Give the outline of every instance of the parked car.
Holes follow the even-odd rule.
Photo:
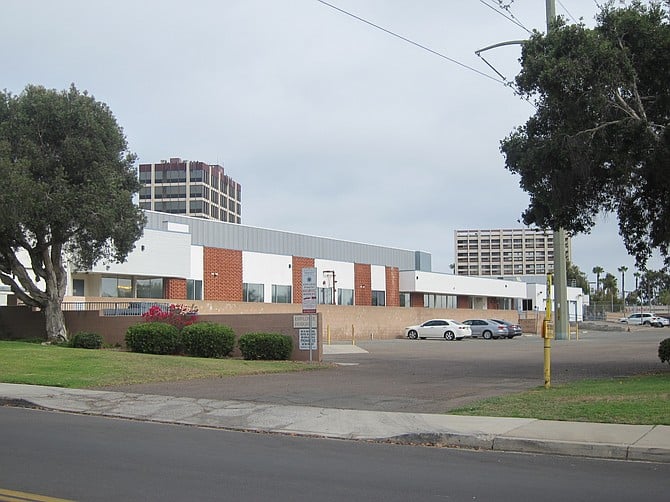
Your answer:
[[[117,305],[112,308],[107,308],[103,310],[103,315],[108,316],[140,316],[147,312],[152,306],[158,306],[164,310],[168,310],[168,304],[148,302],[129,302],[127,307],[121,307]]]
[[[668,317],[662,316],[657,316],[655,320],[651,323],[652,326],[659,327],[663,327],[670,326],[670,320]]]
[[[499,319],[491,319],[491,320],[502,324],[507,327],[508,331],[507,338],[511,339],[517,336],[521,336],[523,333],[521,326],[518,324],[512,323],[508,321]]]
[[[508,336],[508,328],[503,324],[499,322],[487,319],[471,319],[469,320],[463,321],[463,324],[470,326],[472,333],[472,337],[481,337],[488,340],[503,337],[503,338]]]
[[[417,326],[412,326],[405,328],[405,336],[410,339],[443,338],[446,340],[460,340],[466,337],[472,337],[472,332],[470,327],[454,320],[448,319],[431,319]]]
[[[649,326],[663,322],[659,317],[652,313],[648,312],[641,312],[629,315],[628,317],[620,318],[619,321],[630,325],[649,325]]]

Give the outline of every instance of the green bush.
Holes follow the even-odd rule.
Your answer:
[[[660,359],[662,363],[667,361],[670,365],[670,338],[661,341],[659,345],[658,354]]]
[[[130,351],[135,352],[154,354],[175,354],[180,351],[181,345],[179,331],[176,327],[166,323],[158,322],[151,322],[134,325],[128,328],[125,337],[126,346]]]
[[[227,326],[210,322],[198,322],[184,327],[181,334],[182,338],[183,347],[186,354],[197,357],[216,358],[220,358],[228,356],[232,351],[235,345],[235,335],[233,329]]]
[[[102,348],[103,342],[102,336],[96,333],[86,332],[79,332],[72,337],[71,343],[71,347],[76,348],[94,349],[98,349]]]
[[[249,360],[289,360],[293,349],[293,339],[289,336],[271,333],[250,333],[241,336],[238,342],[239,347],[244,359]]]

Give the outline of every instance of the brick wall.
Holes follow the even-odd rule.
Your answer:
[[[187,284],[186,279],[171,278],[167,278],[164,283],[164,294],[165,298],[172,299],[187,299]]]
[[[233,250],[205,247],[203,259],[204,263],[203,290],[204,300],[238,301],[242,301],[243,297],[243,267],[242,252],[237,250]]]
[[[354,266],[354,304],[361,306],[370,306],[372,303],[371,265],[367,264],[360,264],[356,263]]]
[[[385,267],[386,293],[386,305],[394,307],[400,306],[399,283],[399,269],[396,267]]]
[[[297,257],[293,255],[292,260],[292,277],[293,283],[292,287],[293,293],[293,304],[302,305],[302,270],[305,268],[313,268],[315,264],[314,258]]]
[[[424,294],[419,292],[411,292],[410,295],[410,306],[412,307],[423,308],[424,306]]]

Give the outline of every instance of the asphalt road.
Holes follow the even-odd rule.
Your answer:
[[[636,500],[652,502],[667,500],[670,464],[597,460],[580,458],[419,447],[235,432],[49,412],[37,410],[0,407],[0,500],[47,500],[25,493],[83,501],[282,501],[364,501],[403,502],[410,500],[497,501],[540,500],[544,502],[606,500],[611,502]]]
[[[543,340],[535,336],[524,336],[509,340],[488,340],[477,339],[449,342],[442,340],[394,340],[359,342],[357,346],[366,349],[368,353],[325,356],[324,361],[336,363],[335,367],[323,370],[273,375],[261,375],[111,387],[105,389],[131,392],[225,400],[238,400],[277,404],[380,411],[399,411],[429,413],[442,413],[482,398],[530,389],[544,384],[543,361]],[[630,332],[581,332],[579,340],[553,341],[551,353],[552,381],[554,385],[580,379],[626,376],[669,369],[658,359],[658,345],[662,339],[670,337],[670,328],[635,328]]]

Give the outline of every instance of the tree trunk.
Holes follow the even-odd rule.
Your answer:
[[[60,301],[53,298],[50,298],[45,307],[45,315],[47,338],[49,342],[59,343],[68,340],[64,315],[62,310]]]

